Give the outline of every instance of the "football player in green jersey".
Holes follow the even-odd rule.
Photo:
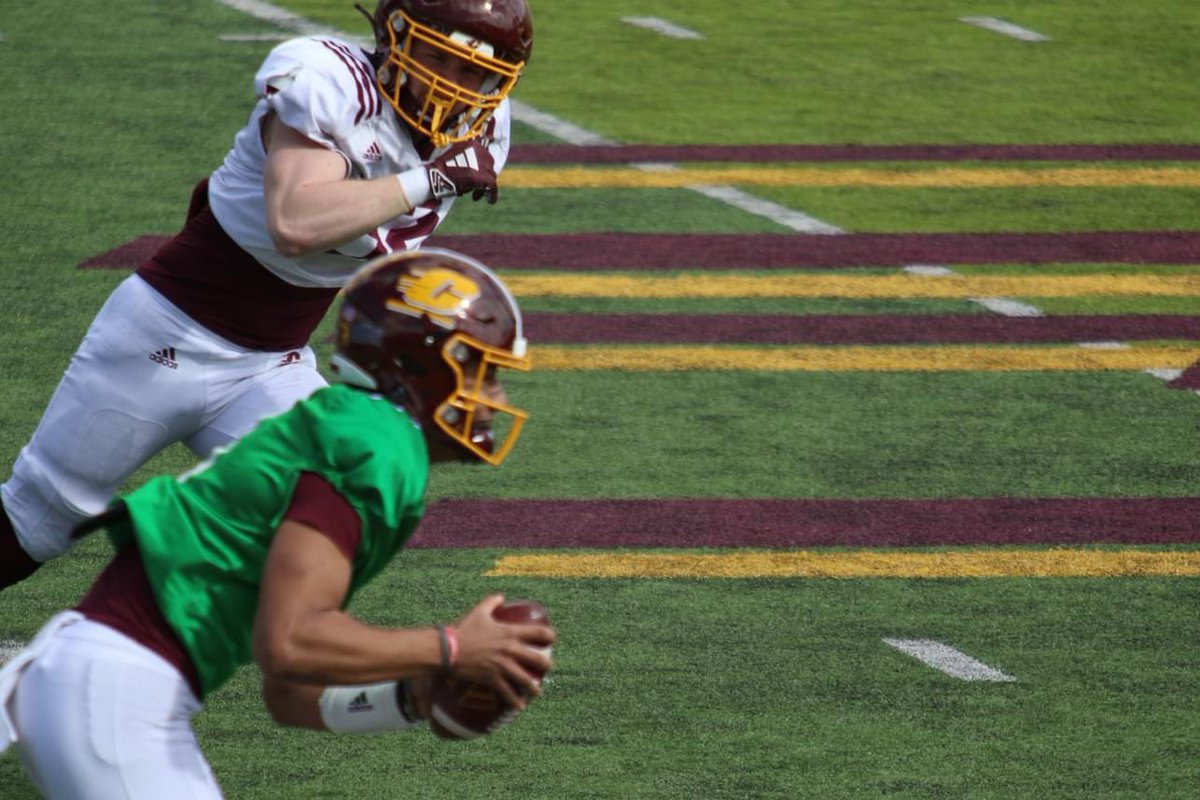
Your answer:
[[[419,629],[389,629],[362,624],[344,610],[350,598],[386,566],[421,520],[430,461],[456,458],[498,464],[507,456],[528,415],[508,403],[497,369],[529,369],[520,311],[508,288],[486,266],[453,252],[429,249],[388,255],[368,265],[345,289],[331,368],[341,380],[265,421],[233,445],[179,478],[158,477],[118,501],[83,529],[106,528],[118,552],[77,607],[53,617],[31,644],[0,672],[0,751],[14,744],[28,776],[46,797],[141,798],[222,796],[190,725],[205,696],[228,680],[238,667],[254,660],[264,676],[264,699],[277,722],[338,732],[366,732],[414,727],[427,716],[431,678],[440,671],[491,685],[518,710],[540,691],[536,674],[552,667],[547,649],[556,635],[548,625],[499,623],[491,615],[504,598],[489,595],[454,623]]]

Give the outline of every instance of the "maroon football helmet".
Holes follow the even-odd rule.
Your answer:
[[[495,466],[506,459],[529,414],[489,395],[484,389],[497,367],[528,370],[530,365],[520,311],[510,291],[489,268],[469,257],[447,250],[429,248],[384,255],[364,267],[345,288],[338,321],[337,348],[330,366],[343,382],[377,392],[408,411],[422,428],[433,451],[449,448],[460,460],[480,459]],[[499,422],[503,431],[499,442],[492,423]],[[478,414],[483,407],[491,413]]]
[[[478,137],[492,114],[515,86],[531,54],[533,40],[532,17],[526,0],[380,0],[373,15],[359,7],[372,23],[376,40],[379,90],[409,125],[439,146]],[[482,78],[479,85],[466,85],[446,75],[457,70],[446,66],[452,63]],[[414,44],[436,54],[437,67],[414,57]]]

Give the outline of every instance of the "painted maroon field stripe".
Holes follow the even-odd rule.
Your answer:
[[[1071,498],[1037,499],[987,498],[943,500],[709,499],[634,500],[444,500],[431,505],[411,547],[530,547],[534,548],[705,547],[907,546],[1041,544],[1145,544],[1200,543],[1200,498]]]
[[[1108,231],[1084,233],[902,233],[817,236],[790,234],[649,234],[631,233],[447,235],[430,237],[429,245],[459,250],[499,269],[595,270],[599,269],[672,270],[786,269],[895,266],[919,263],[952,264],[1039,263],[1058,262],[1200,264],[1200,231]],[[81,263],[80,268],[131,268],[143,263],[167,238],[163,236],[144,236]]]
[[[525,314],[527,336],[534,342],[561,343],[611,343],[772,344],[1013,343],[1161,339],[1200,339],[1200,316],[1164,315],[1009,317],[986,315],[832,315],[666,314],[626,315],[543,313]]]
[[[82,269],[135,269],[143,263],[171,238],[165,235],[143,235],[135,239],[118,246],[110,250],[81,262],[78,267]]]
[[[1137,144],[1093,145],[1089,144],[953,145],[624,145],[582,146],[555,144],[526,144],[513,146],[510,159],[515,164],[588,164],[656,162],[778,162],[933,161],[1002,160],[1024,161],[1163,160],[1181,161],[1200,160],[1200,144]]]
[[[1200,391],[1200,361],[1197,361],[1186,369],[1178,378],[1170,382],[1168,386],[1179,389]]]
[[[964,264],[1072,262],[1103,263],[1200,263],[1200,231],[1132,231],[1077,233],[931,233],[848,234],[835,236],[814,236],[791,234],[636,234],[632,233],[447,235],[431,237],[429,244],[465,252],[496,268],[574,270],[613,269],[638,270],[786,269],[887,266],[900,266],[917,263]]]

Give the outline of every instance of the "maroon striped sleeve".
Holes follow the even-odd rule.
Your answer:
[[[366,66],[358,55],[345,45],[339,42],[329,42],[328,45],[345,56],[352,71],[356,73],[356,79],[364,89],[367,102],[366,117],[374,116],[381,110],[382,100],[375,88],[375,77],[373,71]]]
[[[354,120],[354,124],[358,125],[366,114],[368,101],[364,89],[362,75],[355,67],[353,60],[331,42],[327,40],[321,40],[322,44],[337,56],[351,74],[356,84],[359,108]]]

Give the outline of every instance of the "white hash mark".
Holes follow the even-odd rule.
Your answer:
[[[677,25],[659,17],[647,16],[627,16],[620,18],[623,22],[652,31],[671,38],[684,39],[705,39],[703,35],[695,31]]]
[[[964,681],[1004,682],[1012,682],[1016,679],[979,661],[944,643],[926,639],[898,639],[884,638],[883,641],[890,646],[901,651],[946,674]]]
[[[1022,41],[1033,42],[1051,41],[1050,37],[994,17],[965,16],[959,18],[959,21],[993,31]]]

